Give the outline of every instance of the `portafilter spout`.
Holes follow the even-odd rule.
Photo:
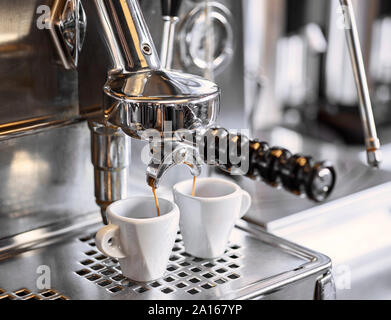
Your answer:
[[[193,176],[200,176],[203,162],[196,145],[193,145],[186,141],[176,142],[178,141],[170,142],[161,143],[154,143],[150,144],[152,157],[147,169],[147,182],[150,187],[158,188],[160,181],[169,169],[177,165],[184,165],[188,166]]]

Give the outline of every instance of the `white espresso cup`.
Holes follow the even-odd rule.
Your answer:
[[[180,215],[179,210],[176,204],[168,200],[159,198],[160,216],[157,216],[157,211],[155,202],[153,197],[145,196],[137,196],[113,203],[107,209],[107,214],[109,225],[101,228],[98,232],[95,239],[97,247],[103,254],[118,259],[124,276],[133,280],[140,282],[145,282],[155,280],[163,277],[172,251],[179,226],[179,219]]]
[[[180,223],[180,227],[186,251],[188,253],[196,257],[207,259],[214,259],[224,254],[232,230],[237,220],[243,217],[251,205],[251,198],[249,194],[234,183],[226,180],[215,178],[199,178],[196,182],[195,197],[192,196],[193,179],[176,184],[173,189],[174,199],[181,212]]]

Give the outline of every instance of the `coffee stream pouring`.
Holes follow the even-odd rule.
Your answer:
[[[225,163],[219,159],[209,160],[201,157],[208,146],[202,142],[209,134],[216,135],[218,149],[222,149],[223,136],[229,135],[226,129],[208,129],[214,127],[220,108],[220,90],[216,84],[200,77],[166,69],[162,67],[151,36],[142,14],[138,1],[134,0],[114,1],[95,0],[96,7],[101,22],[106,45],[111,55],[112,64],[104,90],[104,99],[102,116],[94,121],[89,121],[94,143],[92,151],[95,170],[95,191],[97,203],[101,206],[103,218],[105,222],[105,210],[109,204],[123,198],[126,193],[127,177],[127,169],[125,134],[133,138],[148,141],[151,145],[153,157],[147,169],[147,183],[152,187],[157,188],[161,179],[167,170],[178,164],[187,164],[195,177],[201,173],[201,164],[215,165],[230,173],[237,167],[229,162]],[[314,201],[324,201],[331,192],[335,183],[335,170],[327,163],[314,163],[310,157],[293,156],[286,149],[270,148],[265,144],[242,136],[229,137],[236,146],[222,150],[221,154],[230,153],[236,148],[249,148],[249,156],[239,161],[249,163],[249,171],[242,174],[254,179],[261,179],[273,186],[281,185],[295,194],[305,194]],[[195,137],[201,137],[201,141],[187,141],[180,136],[180,131],[193,132]]]

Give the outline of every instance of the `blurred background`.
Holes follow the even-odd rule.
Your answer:
[[[311,1],[300,0],[272,1],[263,0],[257,1],[245,0],[245,61],[247,81],[246,85],[247,111],[251,118],[250,123],[255,130],[278,124],[282,124],[304,134],[328,141],[340,141],[351,145],[363,143],[363,135],[359,121],[358,100],[344,33],[344,17],[338,0],[323,1],[319,0]],[[380,132],[385,132],[390,122],[389,108],[390,96],[390,64],[391,56],[388,49],[389,43],[387,39],[391,6],[389,1],[380,1],[353,0],[364,58],[370,84],[376,121]],[[254,78],[259,81],[254,83]]]
[[[354,6],[370,89],[375,119],[383,150],[383,163],[380,170],[374,171],[365,167],[364,133],[360,120],[357,94],[344,31],[344,17],[338,0],[244,0],[246,116],[255,136],[266,136],[272,141],[280,145],[333,160],[338,169],[338,183],[330,203],[319,207],[296,201],[288,197],[257,189],[256,193],[261,197],[258,208],[249,215],[251,219],[265,225],[268,230],[329,255],[333,260],[336,277],[339,298],[352,298],[391,299],[390,263],[391,241],[388,231],[391,225],[391,189],[389,184],[391,165],[391,82],[391,57],[389,31],[391,24],[391,2],[386,0],[352,0]]]

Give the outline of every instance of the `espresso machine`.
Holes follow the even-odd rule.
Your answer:
[[[4,102],[1,115],[0,134],[2,152],[0,173],[3,177],[1,200],[0,269],[0,299],[119,299],[335,299],[335,287],[331,271],[331,260],[326,256],[266,232],[262,226],[249,219],[238,222],[224,257],[210,261],[191,257],[185,251],[179,231],[165,278],[149,283],[137,283],[122,276],[118,261],[98,253],[93,237],[100,225],[107,222],[105,213],[107,206],[132,194],[150,194],[151,186],[163,193],[174,183],[191,175],[216,174],[253,184],[263,181],[270,186],[317,203],[327,201],[337,181],[335,169],[329,161],[317,161],[303,154],[294,154],[282,147],[274,147],[239,130],[246,126],[244,51],[243,46],[243,2],[231,0],[208,1],[66,0],[41,1],[9,0],[0,3],[1,23],[1,95]],[[370,166],[377,167],[380,163],[380,146],[374,123],[352,4],[346,0],[340,2],[346,10],[346,20],[352,26],[346,33],[359,96],[366,141],[367,160]]]

